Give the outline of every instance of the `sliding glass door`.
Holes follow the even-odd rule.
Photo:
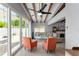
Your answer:
[[[3,54],[8,55],[6,54],[11,55],[17,50],[17,48],[16,50],[17,46],[21,47],[20,42],[21,44],[21,38],[22,40],[21,36],[28,36],[29,34],[29,21],[22,17],[21,19],[21,15],[20,17],[16,12],[12,11],[9,7],[6,7],[0,4],[0,55],[5,55]],[[22,19],[22,22],[19,22],[21,21]],[[21,24],[22,23],[22,26]],[[10,36],[10,34],[11,34],[11,35]]]
[[[25,20],[22,16],[22,37],[25,36]]]
[[[20,16],[16,13],[12,11],[11,12],[11,45],[12,53],[13,51],[17,45],[20,45]]]
[[[8,40],[7,29],[8,29],[7,26],[8,25],[7,18],[7,7],[4,6],[0,4],[0,55],[4,55],[7,51],[7,38]]]

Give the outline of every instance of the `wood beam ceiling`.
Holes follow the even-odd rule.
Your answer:
[[[31,20],[33,21],[32,17],[27,7],[27,4],[23,3],[23,4],[29,15]]]
[[[30,18],[27,14],[27,12],[22,2],[21,5],[24,10],[26,14],[27,19],[31,20],[30,19]]]
[[[35,3],[32,3],[32,4],[34,10],[34,14],[37,22],[37,17],[36,8]]]
[[[41,16],[41,21],[43,17],[43,13]],[[41,9],[43,7],[43,3],[42,2]]]
[[[63,3],[63,4],[55,14],[54,16],[55,16],[65,7],[65,3]]]
[[[49,6],[48,11],[49,13],[52,7],[53,3],[52,2]],[[49,14],[47,14],[44,21],[45,22]]]
[[[65,3],[62,4],[62,5],[54,15],[52,15],[52,17],[48,20],[50,20],[55,16],[61,11],[63,11],[61,10],[65,8]]]
[[[39,11],[42,7],[41,6],[41,3],[39,3]],[[41,24],[41,19],[42,15],[38,18],[40,18],[40,22]]]
[[[36,21],[38,21],[37,14],[36,10],[37,12],[36,8],[37,4],[36,6],[35,3],[32,3],[33,9],[32,9],[34,12],[34,16],[36,19]],[[28,15],[29,15],[31,20],[33,21],[33,19],[31,13],[28,8],[27,5],[28,4],[23,3],[23,4],[25,8],[28,13]],[[65,7],[65,3],[63,3],[63,4],[58,10],[50,19],[55,16]],[[49,7],[48,5],[49,9],[48,7],[48,12],[49,12],[53,9],[51,9],[53,5],[53,3],[50,3]],[[45,4],[41,3],[41,6],[39,2],[39,4],[39,11],[43,6]],[[49,15],[50,14],[46,14],[46,16],[44,20],[45,23],[47,19]],[[43,18],[43,13],[41,16],[41,23]]]

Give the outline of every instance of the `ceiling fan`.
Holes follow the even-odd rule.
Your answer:
[[[33,9],[27,8],[30,10],[34,11],[38,13],[38,15],[47,14],[52,14],[49,12],[45,12],[43,11],[47,5],[48,4],[44,4],[42,8],[40,10],[36,11]]]

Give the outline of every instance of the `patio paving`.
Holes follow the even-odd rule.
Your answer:
[[[1,43],[0,41],[0,56],[7,52],[7,41],[2,41]],[[12,48],[13,48],[19,44],[19,42],[14,42],[16,43],[12,43]],[[5,44],[1,44],[2,43],[3,43],[6,42]]]

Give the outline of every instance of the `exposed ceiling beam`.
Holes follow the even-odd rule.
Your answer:
[[[35,3],[32,3],[33,9],[34,7],[34,12],[36,20],[37,22],[37,15],[36,10]]]
[[[52,7],[54,8],[51,10],[51,13],[53,14],[49,15],[50,16],[46,18],[48,19],[45,21],[47,23],[55,14],[62,5],[64,3],[55,3],[55,5],[54,3]]]
[[[26,4],[24,2],[23,4],[24,6],[29,15],[31,20],[33,20],[31,15],[28,9]]]
[[[48,20],[50,20],[55,16],[65,7],[65,3],[61,4],[60,4],[58,9],[57,10],[53,16],[52,14],[52,17]]]
[[[50,11],[52,7],[53,3],[52,2],[49,6],[48,12],[50,12]],[[47,14],[44,21],[45,22],[49,14]]]
[[[41,3],[39,3],[39,11],[41,8]],[[41,23],[41,19],[42,15],[38,18],[40,19],[40,23]]]
[[[41,16],[41,21],[43,17],[43,13]],[[41,9],[43,7],[43,3],[42,2]]]
[[[65,7],[65,3],[63,3],[61,7],[59,9],[55,14],[54,16],[55,16]]]
[[[30,20],[29,14],[28,16],[27,14],[29,12],[27,12],[25,7],[22,2],[21,5],[24,10],[26,14],[26,17]]]
[[[40,2],[39,4],[39,11],[40,9]]]

